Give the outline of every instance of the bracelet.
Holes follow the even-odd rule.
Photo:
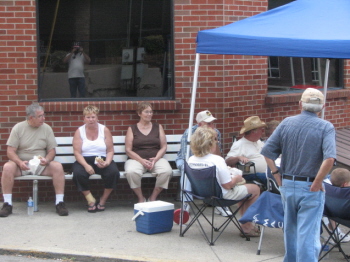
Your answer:
[[[272,172],[272,175],[274,175],[280,172],[279,171],[278,168],[276,171]]]

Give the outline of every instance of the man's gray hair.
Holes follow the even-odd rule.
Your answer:
[[[316,113],[320,112],[323,108],[324,104],[315,104],[302,102],[302,108],[304,111],[308,111],[311,112]]]
[[[43,107],[41,106],[37,103],[34,103],[32,104],[28,106],[27,106],[26,110],[27,118],[29,118],[29,116],[34,116],[36,115],[36,111],[44,111]]]

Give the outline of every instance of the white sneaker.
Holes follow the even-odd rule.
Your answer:
[[[190,205],[189,204],[185,202],[184,205],[184,211],[187,211],[189,214],[190,210]]]
[[[216,207],[214,211],[216,215],[217,214],[218,214],[224,217],[231,216],[232,216],[232,214],[228,208],[229,207],[220,208],[222,207]]]
[[[339,239],[341,239],[345,236],[345,232],[344,234],[338,226],[337,230],[339,235]],[[350,241],[350,236],[349,236],[350,234],[349,234],[340,242],[342,243],[346,243]]]

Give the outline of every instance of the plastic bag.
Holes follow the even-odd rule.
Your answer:
[[[237,176],[241,176],[243,180],[240,182],[236,183],[236,185],[242,185],[246,183],[246,180],[242,177],[243,173],[242,170],[235,168],[227,166],[227,167],[229,170],[231,174],[231,177]]]
[[[40,164],[40,160],[39,157],[41,156],[34,156],[33,159],[29,160],[28,167],[30,168],[29,172],[33,175],[36,175],[36,172]]]

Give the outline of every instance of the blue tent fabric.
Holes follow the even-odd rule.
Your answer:
[[[282,202],[280,194],[275,194],[268,191],[264,191],[256,201],[248,208],[243,216],[238,221],[243,224],[249,222],[253,222],[260,225],[269,227],[274,228],[283,228],[284,215]]]
[[[350,58],[350,0],[297,0],[290,3],[242,20],[228,25],[213,29],[199,31],[197,37],[197,47],[196,52],[206,54],[234,54],[268,56],[303,57],[326,58]]]

